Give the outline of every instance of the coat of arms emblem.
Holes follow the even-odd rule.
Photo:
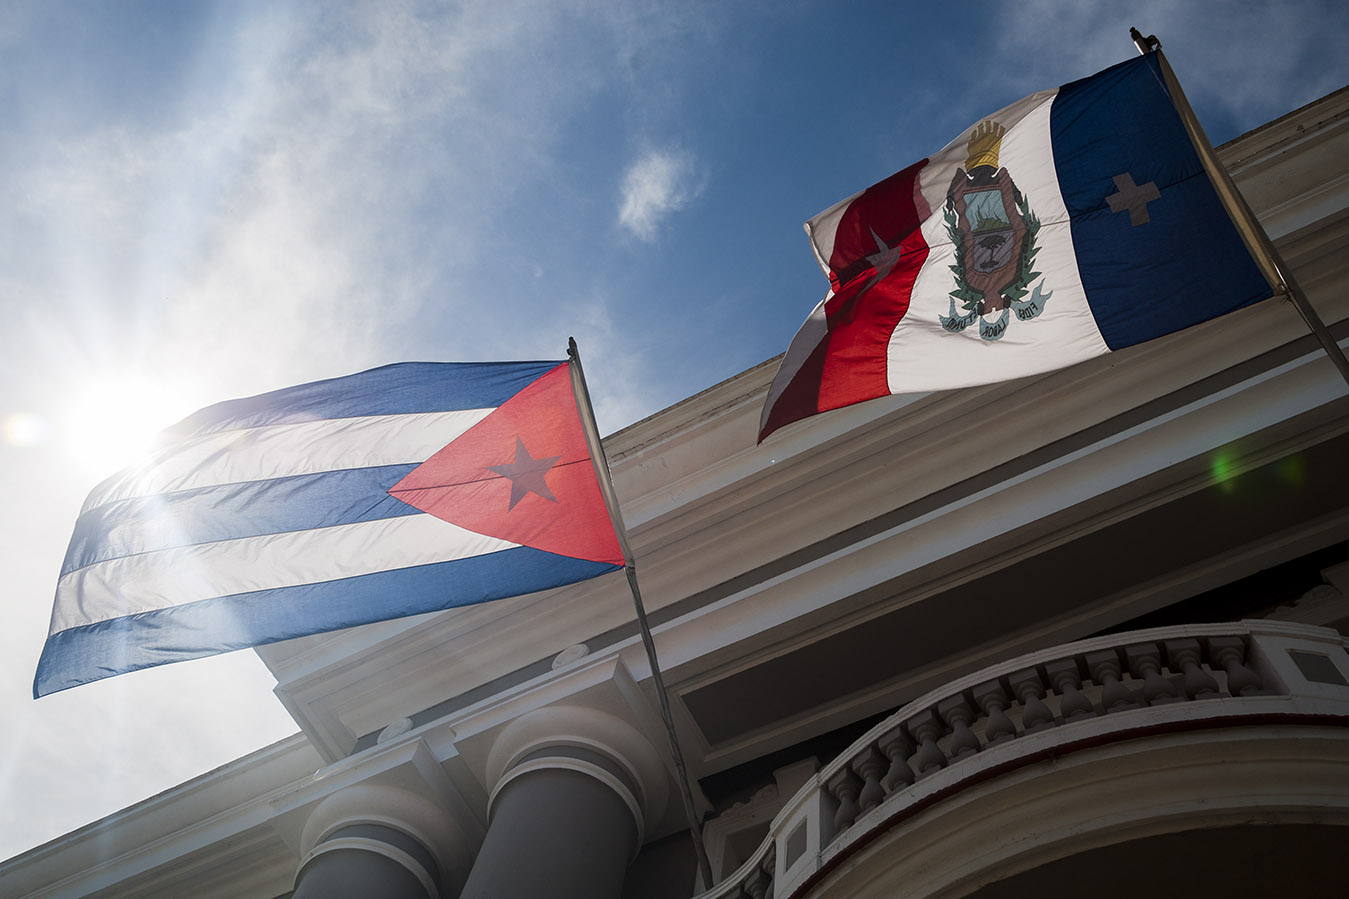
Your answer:
[[[1036,239],[1041,224],[1006,169],[998,166],[998,155],[1006,128],[989,120],[976,127],[969,140],[966,167],[958,169],[951,183],[943,213],[948,237],[954,246],[955,258],[951,267],[957,286],[950,293],[950,314],[938,317],[943,328],[951,332],[961,332],[978,320],[980,339],[991,341],[1000,339],[1008,328],[1010,310],[1022,322],[1039,316],[1053,291],[1042,294],[1043,281],[1031,288],[1030,284],[1042,274],[1032,268],[1039,249]]]

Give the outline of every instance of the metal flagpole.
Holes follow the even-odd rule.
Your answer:
[[[625,571],[635,606],[637,621],[650,666],[661,713],[666,729],[700,872],[706,889],[714,886],[710,866],[693,797],[690,780],[682,754],[646,613],[638,584],[635,564],[595,420],[576,342],[569,337],[570,373],[578,409],[602,493],[623,554]]]
[[[1313,307],[1280,254],[1218,158],[1161,49],[1161,41],[1154,35],[1144,37],[1137,28],[1130,28],[1131,38],[1141,54],[1155,53],[1168,89],[1186,130],[1217,193],[1244,242],[1269,282],[1291,301],[1336,367],[1345,381],[1349,385],[1349,360]]]

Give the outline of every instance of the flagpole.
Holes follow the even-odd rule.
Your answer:
[[[1186,130],[1217,193],[1244,242],[1269,282],[1291,301],[1345,381],[1349,386],[1349,360],[1312,305],[1279,252],[1217,156],[1161,49],[1161,43],[1155,35],[1144,37],[1137,28],[1130,28],[1131,38],[1142,55],[1155,53],[1168,89]]]
[[[636,568],[602,444],[598,432],[576,342],[569,337],[570,372],[579,414],[599,483],[624,559],[624,568],[634,603],[638,626],[648,659],[662,717],[666,730],[693,842],[699,870],[706,889],[711,889],[714,883],[691,788],[691,783],[682,754],[668,698],[637,579]]]

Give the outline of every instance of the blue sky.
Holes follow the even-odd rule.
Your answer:
[[[826,288],[799,225],[813,214],[939,148],[972,121],[1027,93],[1087,75],[1133,54],[1128,26],[1157,33],[1215,144],[1349,83],[1349,12],[1340,3],[1096,3],[632,2],[78,2],[16,0],[0,7],[0,458],[5,628],[0,633],[0,806],[0,859],[13,855],[295,731],[251,651],[136,673],[33,701],[29,695],[61,557],[81,500],[135,439],[209,402],[402,360],[562,358],[568,335],[579,340],[603,432],[609,433],[780,353]]]

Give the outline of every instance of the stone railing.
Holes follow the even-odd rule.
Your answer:
[[[1109,635],[1029,654],[983,670],[939,688],[902,707],[814,775],[774,819],[767,839],[736,872],[697,899],[787,899],[833,858],[868,832],[961,788],[962,784],[1032,763],[1089,736],[1095,742],[1124,739],[1150,728],[1197,728],[1267,710],[1271,698],[1328,698],[1349,703],[1349,660],[1340,634],[1326,629],[1267,621],[1163,628]]]

